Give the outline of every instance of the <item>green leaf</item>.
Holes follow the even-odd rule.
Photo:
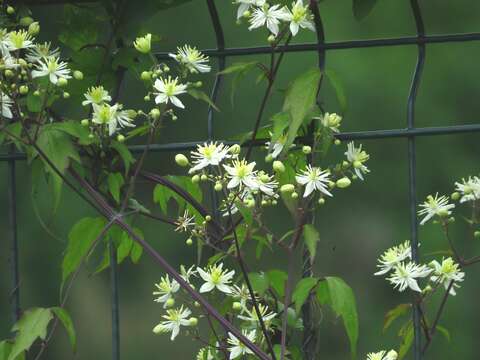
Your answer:
[[[304,236],[305,245],[308,250],[311,259],[314,259],[316,255],[316,251],[318,242],[320,241],[320,237],[318,232],[314,226],[309,224],[308,224],[304,226],[303,238]]]
[[[111,194],[114,199],[117,203],[118,205],[120,202],[120,192],[122,185],[123,187],[124,181],[123,176],[119,173],[109,173],[107,179],[110,194]]]
[[[300,76],[291,83],[287,91],[283,107],[283,111],[290,113],[291,120],[287,134],[287,139],[283,149],[288,149],[293,142],[308,113],[309,113],[316,103],[316,97],[318,92],[320,79],[321,79],[321,71],[317,68],[313,68]]]
[[[271,287],[276,291],[279,296],[283,298],[285,294],[285,285],[288,278],[288,274],[284,271],[278,270],[272,270],[268,272],[267,273],[267,274],[269,281]]]
[[[317,288],[317,299],[322,304],[328,304],[338,316],[342,317],[345,329],[350,342],[352,358],[355,358],[358,339],[359,325],[355,297],[352,290],[341,278],[335,277],[326,277],[324,281],[320,282]]]
[[[0,360],[7,360],[12,348],[12,344],[9,342],[5,341],[1,341],[0,344]]]
[[[377,0],[353,0],[353,13],[355,18],[360,21],[361,20],[368,16],[373,9],[377,3]]]
[[[398,353],[398,360],[399,360],[403,359],[410,349],[412,345],[414,336],[414,330],[412,321],[410,320],[401,328],[398,335],[402,338],[402,341],[399,348]]]
[[[383,332],[385,332],[390,326],[393,322],[395,320],[399,317],[409,312],[411,308],[411,304],[400,304],[394,308],[386,313],[384,320]]]
[[[342,113],[345,113],[347,109],[347,100],[344,87],[343,86],[337,74],[333,70],[329,69],[327,69],[324,73],[327,78],[334,89],[336,94],[337,100],[340,106]]]
[[[269,286],[269,280],[265,273],[250,273],[249,272],[248,277],[251,283],[253,290],[259,294],[259,295],[263,295],[268,290]]]
[[[33,92],[29,92],[26,99],[27,110],[33,113],[38,113],[41,111],[42,105],[42,97],[37,95],[34,95]]]
[[[125,258],[129,255],[132,249],[134,242],[126,232],[122,232],[120,240],[120,243],[117,249],[117,262],[118,264],[122,263]]]
[[[69,314],[64,308],[58,307],[52,307],[51,309],[57,318],[60,320],[64,327],[66,331],[73,350],[75,353],[76,349],[76,333],[73,322]]]
[[[61,30],[58,36],[60,42],[74,50],[78,50],[86,45],[96,43],[97,38],[99,31],[99,24],[97,13],[93,8],[70,5],[64,5],[64,13],[61,18],[63,21],[63,26],[60,27]]]
[[[125,144],[117,141],[112,141],[111,146],[114,150],[115,149],[122,159],[124,164],[125,169],[125,173],[128,173],[131,165],[136,161],[130,151]]]
[[[143,248],[138,242],[134,241],[133,240],[133,245],[130,253],[130,257],[133,263],[135,264],[139,261],[141,257],[143,252]],[[139,237],[144,240],[144,236],[142,231],[138,228],[133,228],[134,233]]]
[[[292,295],[292,300],[295,305],[295,310],[298,315],[302,307],[305,302],[310,294],[312,290],[318,283],[319,279],[312,277],[308,277],[300,280],[296,286],[294,291]]]
[[[154,189],[153,198],[154,202],[159,204],[161,211],[166,214],[168,210],[168,204],[171,199],[174,199],[178,206],[178,212],[181,213],[187,208],[191,214],[195,214],[197,219],[201,219],[197,210],[189,204],[180,196],[172,190],[163,185],[157,185]],[[192,183],[191,178],[187,176],[168,176],[167,179],[184,189],[187,192],[197,201],[201,202],[203,197],[202,191],[199,184]]]
[[[192,88],[191,88],[186,92],[194,98],[198,100],[201,100],[205,102],[214,109],[219,112],[220,111],[219,109],[206,93],[200,90]]]
[[[241,79],[242,79],[252,70],[260,66],[262,64],[257,61],[253,61],[251,62],[238,62],[231,65],[219,73],[220,74],[228,75],[229,74],[234,74],[231,85],[231,103],[233,107],[236,90]]]
[[[84,258],[88,253],[92,245],[102,232],[106,223],[104,219],[99,217],[95,218],[86,217],[77,222],[73,227],[68,236],[68,243],[62,266],[62,283],[67,279],[69,275],[75,271],[84,259]]]
[[[90,134],[89,129],[81,125],[78,121],[69,120],[64,122],[56,123],[52,124],[53,128],[63,131],[72,136],[78,139],[80,145],[90,145],[93,141],[89,136]]]
[[[25,312],[19,321],[13,326],[12,330],[17,332],[13,346],[7,360],[15,360],[17,356],[30,348],[37,338],[45,340],[47,333],[47,328],[53,317],[51,310],[43,308],[34,308]]]
[[[449,332],[445,327],[437,325],[436,329],[444,336],[447,341],[447,342],[451,342],[451,337]]]

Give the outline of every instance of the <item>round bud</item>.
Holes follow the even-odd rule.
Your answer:
[[[154,108],[149,112],[151,113],[149,113],[151,117],[155,120],[159,119],[161,114],[159,109],[155,108]]]
[[[70,98],[70,93],[66,92],[63,93],[63,98],[66,99]]]
[[[28,16],[24,17],[22,17],[19,22],[20,25],[24,27],[27,27],[34,22],[34,19]]]
[[[35,96],[40,96],[40,91],[39,90],[35,90],[33,94]]]
[[[11,15],[15,13],[15,9],[11,6],[8,6],[6,10],[7,14]]]
[[[336,183],[332,181],[329,181],[328,184],[329,189],[332,189],[336,187]]]
[[[309,154],[312,152],[312,148],[310,146],[306,145],[302,147],[302,151],[303,153],[308,155]]]
[[[24,85],[22,85],[21,87],[20,85],[19,92],[20,94],[25,95],[27,94],[29,90],[28,86]]]
[[[454,223],[455,222],[455,218],[454,217],[450,217],[448,220],[448,223]]]
[[[242,306],[240,302],[233,302],[232,307],[233,310],[236,311],[240,311],[242,308]]]
[[[343,169],[346,169],[350,167],[350,163],[349,162],[344,160],[341,165]]]
[[[298,194],[297,192],[292,192],[291,197],[293,199],[297,199],[299,195]]]
[[[187,157],[185,155],[181,154],[177,154],[175,157],[175,160],[178,165],[182,167],[186,167],[189,163],[189,161]]]
[[[229,152],[232,154],[237,155],[241,152],[241,148],[239,144],[235,144],[233,145],[229,148]]]
[[[200,180],[200,176],[198,175],[194,175],[192,178],[192,183],[198,183]]]
[[[175,115],[172,115],[171,117],[172,121],[175,121],[179,118]]]
[[[146,102],[150,101],[150,95],[146,95],[144,98],[145,103]]]
[[[294,192],[295,188],[296,187],[292,184],[285,184],[280,187],[280,191],[283,193],[290,193]]]
[[[174,306],[175,302],[176,301],[172,298],[170,298],[165,302],[165,306],[169,308],[173,306]]]
[[[216,182],[215,187],[214,185],[214,190],[218,192],[222,190],[223,188],[223,186],[221,182]]]
[[[479,232],[478,230],[474,232],[474,238],[476,239],[480,239],[480,230]]]
[[[441,217],[445,217],[449,216],[449,211],[445,209],[442,209],[438,211],[437,214]]]
[[[17,88],[17,84],[14,83],[10,85],[10,87],[13,91],[14,90]]]
[[[24,59],[20,58],[19,60],[18,58],[18,64],[22,67],[27,67],[28,65],[28,64]]]
[[[275,206],[278,204],[278,201],[274,199],[271,201],[271,203],[274,207]]]
[[[197,301],[195,301],[194,304],[195,307],[199,308],[201,306],[199,302]]]
[[[89,139],[94,139],[95,137],[93,133],[91,133],[88,135]]]
[[[276,39],[276,37],[272,34],[268,36],[267,41],[271,44],[275,43]]]
[[[89,121],[90,123],[89,119],[85,119],[81,120],[81,125],[85,127],[89,126]]]
[[[242,16],[245,18],[249,18],[251,16],[251,12],[247,10],[248,11],[243,12]]]
[[[198,81],[193,84],[195,86],[193,87],[199,88],[203,86],[203,82],[202,81]]]
[[[198,319],[194,317],[191,317],[189,320],[189,326],[196,326],[198,323]]]
[[[84,75],[81,71],[77,70],[76,69],[73,73],[74,78],[77,80],[83,80],[84,76]]]
[[[326,201],[323,197],[319,199],[318,202],[319,205],[324,205]]]
[[[245,201],[245,204],[247,208],[253,208],[255,205],[255,200],[253,199],[249,199]]]
[[[273,162],[273,167],[274,171],[282,173],[285,172],[285,167],[283,163],[281,161],[277,160]]]
[[[457,201],[459,200],[461,196],[460,193],[456,192],[454,192],[453,194],[452,192],[451,198],[452,200]]]
[[[14,74],[12,70],[8,69],[4,71],[4,73],[7,78],[10,78],[14,76]]]
[[[259,177],[260,180],[264,183],[268,182],[270,179],[270,177],[266,174],[261,174]]]
[[[270,154],[268,154],[265,158],[265,162],[268,163],[272,162],[273,160],[273,156]]]
[[[268,201],[264,199],[264,200],[261,201],[261,206],[264,207],[269,205]]]
[[[211,215],[206,215],[205,220],[208,222],[210,222],[212,219]]]
[[[68,84],[68,80],[66,78],[62,78],[62,77],[58,79],[57,84],[58,86],[63,87],[67,85]]]
[[[422,293],[425,293],[423,294],[431,292],[433,290],[431,286],[429,285],[427,285],[422,291]]]
[[[152,73],[149,71],[143,71],[141,74],[141,79],[144,81],[151,81],[152,77]]]
[[[337,180],[336,182],[336,186],[339,188],[346,188],[350,186],[351,185],[351,181],[348,177],[344,177],[342,178]]]
[[[117,141],[121,143],[123,143],[125,140],[125,136],[121,134],[118,134],[117,137]]]
[[[191,246],[193,244],[193,240],[190,238],[189,237],[186,241],[186,245]]]
[[[337,146],[341,144],[341,141],[339,139],[335,139],[334,141],[334,145],[338,145]]]
[[[202,174],[200,178],[200,180],[204,182],[208,180],[208,176],[206,174]]]

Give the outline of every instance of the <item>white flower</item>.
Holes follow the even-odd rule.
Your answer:
[[[231,360],[248,354],[253,354],[253,352],[243,343],[236,337],[232,334],[228,332],[228,337],[227,341],[229,345],[230,345],[228,349],[230,353],[229,359]],[[253,343],[255,339],[256,335],[255,329],[249,332],[246,330],[241,331],[245,337]]]
[[[100,104],[102,105],[93,104],[93,113],[92,122],[100,125],[107,124],[109,131],[109,136],[111,136],[116,132],[118,127],[133,127],[136,126],[130,122],[134,121],[128,116],[128,111],[122,110],[120,104],[111,105],[107,104]]]
[[[156,104],[165,103],[166,105],[170,101],[176,106],[183,109],[184,107],[183,103],[179,100],[177,96],[186,92],[187,85],[181,84],[178,83],[178,78],[172,79],[170,75],[167,79],[161,78],[156,80],[154,84],[154,88],[159,92],[154,94],[157,95],[155,99]]]
[[[273,312],[269,312],[268,306],[260,303],[258,305],[260,316],[259,316],[254,306],[250,309],[252,310],[246,309],[246,315],[238,315],[239,319],[252,323],[253,326],[258,326],[260,322],[259,320],[261,316],[265,325],[268,328],[272,319],[274,319],[277,314]]]
[[[410,242],[407,240],[402,244],[393,247],[385,251],[378,260],[379,264],[376,266],[381,269],[377,272],[373,275],[381,275],[385,274],[394,268],[399,264],[407,259],[411,258],[411,249]]]
[[[35,46],[29,49],[29,50],[26,55],[26,58],[29,62],[34,63],[38,62],[43,59],[46,59],[52,57],[57,58],[60,56],[60,52],[59,48],[51,49],[51,43],[47,42],[46,42],[42,44],[35,44]]]
[[[181,265],[180,268],[180,272],[181,276],[185,281],[191,285],[190,280],[191,277],[195,277],[197,275],[197,271],[195,269],[195,265],[192,265],[190,268],[186,269],[187,268],[183,265]]]
[[[4,70],[5,69],[14,69],[19,67],[20,66],[16,58],[15,58],[8,53],[5,53],[0,59],[0,69]]]
[[[366,152],[362,150],[362,145],[356,148],[353,141],[347,144],[347,150],[345,153],[347,159],[353,166],[356,175],[362,180],[364,180],[363,175],[370,172],[368,168],[363,163],[369,160],[369,156]]]
[[[190,322],[187,318],[190,316],[191,312],[188,308],[180,307],[181,308],[167,310],[167,315],[162,316],[165,320],[161,321],[158,325],[154,327],[153,332],[158,334],[159,333],[171,332],[171,340],[173,341],[179,333],[181,326],[189,326]]]
[[[298,0],[292,4],[292,10],[286,9],[286,15],[283,20],[290,22],[290,31],[294,37],[298,32],[300,27],[306,29],[313,31],[315,31],[315,27],[312,21],[313,17],[309,10],[308,5],[304,5],[302,0]]]
[[[247,160],[234,160],[231,165],[233,166],[223,165],[230,179],[229,183],[227,184],[227,188],[231,189],[243,185],[252,190],[258,189],[258,184],[256,180],[254,168],[256,164],[255,162],[247,163]]]
[[[266,4],[266,0],[235,0],[235,3],[239,5],[237,12],[237,19],[240,19],[244,14],[247,11],[253,6],[257,6],[260,7]]]
[[[29,48],[34,46],[31,35],[25,30],[19,30],[17,31],[13,31],[7,34],[3,41],[5,42],[4,44],[9,51],[13,51],[23,49]]]
[[[462,196],[460,200],[460,203],[471,201],[475,201],[480,199],[480,178],[476,177],[470,177],[466,180],[462,178],[462,183],[457,182],[455,183],[456,189]]]
[[[203,54],[194,47],[190,47],[189,45],[185,45],[185,46],[177,48],[177,54],[170,53],[169,56],[175,59],[176,61],[185,66],[193,73],[197,73],[198,72],[202,73],[206,73],[210,72],[211,68],[208,64],[209,58]]]
[[[214,360],[214,350],[213,350],[208,347],[203,347],[205,348],[201,348],[198,353],[196,359],[199,360]]]
[[[288,138],[284,135],[285,136],[280,136],[273,144],[273,146],[271,142],[266,142],[266,146],[267,150],[272,150],[272,151],[271,155],[273,159],[277,158],[283,150],[285,144],[287,139]],[[290,147],[291,148],[295,147],[295,144],[291,144]],[[270,137],[274,134],[270,133]]]
[[[246,308],[247,302],[251,300],[250,291],[249,293],[248,287],[244,284],[240,287],[238,285],[234,285],[232,289],[232,293],[230,294],[234,299],[238,299],[240,303],[242,308],[242,312],[246,310]]]
[[[259,173],[256,179],[257,179],[257,185],[259,190],[266,195],[271,197],[275,196],[275,190],[278,186],[278,182],[274,180],[274,176],[273,175],[269,175],[262,172],[260,173]]]
[[[36,65],[37,70],[32,70],[32,77],[34,78],[38,77],[49,76],[50,82],[57,85],[59,78],[69,79],[71,78],[70,74],[70,70],[67,66],[67,63],[59,61],[59,59],[55,57],[51,57],[49,58],[45,58],[39,61],[37,67]]]
[[[91,104],[100,104],[104,102],[108,102],[112,100],[111,96],[109,95],[108,91],[105,90],[103,86],[99,86],[95,87],[90,87],[86,93],[84,95],[86,99],[82,103],[83,107],[84,106]]]
[[[394,350],[392,350],[387,353],[386,351],[382,351],[374,353],[371,353],[367,354],[367,360],[396,360],[398,356],[397,352]]]
[[[191,152],[193,158],[193,162],[194,166],[189,170],[189,173],[193,173],[202,169],[210,165],[213,166],[218,166],[224,158],[228,157],[229,148],[222,143],[211,142],[209,143],[205,143],[202,145],[197,145],[197,150]]]
[[[215,288],[224,293],[229,294],[232,292],[230,284],[231,280],[235,273],[235,271],[228,271],[227,269],[223,270],[223,262],[218,265],[214,265],[210,266],[204,270],[198,266],[197,270],[200,276],[205,282],[200,289],[200,293],[210,292]]]
[[[329,196],[333,196],[327,189],[329,181],[330,174],[328,170],[323,171],[317,167],[312,167],[311,165],[307,165],[306,169],[301,171],[301,173],[296,175],[296,181],[301,185],[306,185],[304,197],[308,197],[315,189]]]
[[[431,273],[431,269],[424,265],[419,265],[412,262],[406,263],[408,264],[402,263],[398,264],[395,268],[393,273],[387,280],[396,288],[401,292],[408,288],[418,292],[421,292],[416,279],[423,278],[427,276]]]
[[[321,123],[325,128],[329,128],[332,132],[338,133],[339,132],[339,128],[341,124],[342,118],[341,116],[335,113],[331,113],[331,114],[327,112],[322,116],[314,118],[316,119],[320,119]]]
[[[13,100],[7,95],[0,91],[1,114],[2,117],[9,119],[11,119],[13,116],[11,109],[11,108],[13,104]]]
[[[159,296],[153,301],[163,304],[165,309],[167,306],[167,301],[172,298],[173,298],[173,294],[177,292],[180,288],[180,286],[176,280],[170,280],[169,275],[165,275],[167,276],[161,278],[161,281],[154,286],[158,289],[152,293],[155,296]]]
[[[436,215],[441,217],[445,217],[451,215],[451,209],[455,208],[455,204],[449,204],[448,196],[440,196],[439,198],[438,193],[434,197],[431,195],[427,196],[427,200],[423,203],[418,206],[423,209],[418,211],[418,215],[420,216],[424,215],[424,217],[420,223],[422,225],[426,224],[425,223]]]
[[[188,209],[184,210],[184,215],[179,217],[175,223],[177,226],[174,231],[181,232],[185,232],[189,231],[190,228],[195,226],[195,216],[190,216]]]
[[[460,287],[456,282],[462,282],[464,279],[465,273],[461,271],[459,265],[450,257],[446,258],[448,259],[443,259],[441,264],[435,260],[430,263],[431,267],[434,269],[430,279],[432,281],[443,285],[446,290],[449,287],[452,280],[454,283],[450,289],[450,294],[454,296],[456,295],[455,287]]]
[[[266,3],[264,6],[256,8],[253,13],[250,19],[250,24],[249,30],[255,29],[266,25],[270,32],[276,36],[279,31],[279,26],[280,20],[284,20],[287,14],[285,10],[278,5],[268,6]]]
[[[151,42],[152,36],[150,33],[142,37],[138,37],[134,42],[134,46],[137,50],[138,51],[145,54],[149,53],[151,50]]]

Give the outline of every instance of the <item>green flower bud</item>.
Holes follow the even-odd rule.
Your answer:
[[[456,192],[454,192],[453,194],[452,192],[451,198],[452,200],[457,201],[459,200],[461,196],[460,193]]]
[[[59,78],[57,84],[59,87],[63,87],[67,85],[68,84],[68,80],[65,78]]]
[[[38,22],[34,22],[30,24],[28,28],[28,33],[32,35],[37,35],[40,31],[40,24]]]
[[[199,302],[197,301],[195,301],[194,304],[195,307],[199,308],[201,306]]]
[[[149,71],[143,71],[141,74],[141,79],[144,81],[151,81],[152,77],[152,73]]]
[[[123,143],[125,140],[125,136],[121,134],[118,134],[117,137],[117,141],[121,143]]]
[[[203,82],[202,81],[198,81],[194,83],[193,86],[197,88],[199,88],[203,86]]]
[[[150,95],[146,95],[144,98],[145,103],[146,102],[150,101]]]
[[[344,177],[342,178],[337,180],[336,182],[336,186],[339,188],[346,188],[350,186],[351,185],[351,181],[348,177]]]
[[[341,165],[343,169],[346,169],[350,167],[350,163],[349,162],[344,160],[342,163],[342,165]]]
[[[70,98],[70,93],[66,92],[63,93],[63,98],[66,99]]]
[[[208,176],[206,174],[202,174],[200,178],[200,180],[204,182],[208,180]]]
[[[193,240],[190,238],[189,237],[186,241],[186,245],[191,246],[193,244]]]
[[[274,199],[272,201],[271,199],[271,203],[274,207],[275,206],[278,204],[278,201]]]
[[[154,108],[149,112],[151,113],[149,113],[151,117],[155,120],[158,120],[160,117],[161,113],[159,109],[155,108]]]
[[[255,200],[253,199],[249,199],[244,202],[246,207],[249,208],[253,208],[255,205]]]
[[[354,161],[353,163],[353,167],[357,169],[362,167],[362,163],[361,162],[357,160],[358,161]]]
[[[205,218],[206,221],[209,222],[212,220],[212,219],[211,215],[207,215]]]
[[[241,152],[241,148],[239,144],[235,144],[233,145],[229,148],[229,152],[232,154],[237,155]]]
[[[134,42],[134,46],[136,50],[142,53],[147,54],[151,51],[151,40],[152,34],[148,34],[142,37],[138,37]]]
[[[10,78],[14,76],[14,74],[12,70],[8,69],[4,72],[5,77]]]
[[[268,163],[272,162],[273,160],[273,156],[270,154],[268,154],[265,158],[265,162]]]
[[[242,16],[245,18],[249,18],[251,16],[251,12],[247,10],[248,11],[243,12]]]
[[[337,146],[341,144],[341,141],[339,139],[335,139],[334,141],[334,145],[338,145]]]
[[[191,317],[189,320],[189,326],[197,326],[198,322],[198,319],[194,317]]]
[[[445,209],[441,209],[437,214],[441,217],[447,217],[449,215],[449,211]]]
[[[292,184],[285,184],[280,187],[280,191],[283,193],[290,193],[294,192],[295,188],[296,187]]]
[[[264,199],[264,200],[261,201],[261,206],[264,207],[265,207],[269,205],[269,202],[268,201]]]
[[[18,58],[18,64],[22,67],[27,67],[28,65],[28,64],[24,59],[20,58],[19,60]]]
[[[95,137],[96,136],[92,133],[91,133],[88,135],[89,139],[94,139]]]
[[[476,239],[480,239],[480,230],[479,232],[478,230],[474,232],[474,238]]]
[[[194,175],[192,178],[192,183],[198,183],[200,180],[200,176],[198,175]]]
[[[81,120],[81,125],[85,127],[89,126],[89,122],[90,123],[89,119],[85,119]]]
[[[285,172],[285,167],[283,163],[281,161],[277,160],[273,162],[273,167],[274,171],[281,173]]]
[[[168,308],[172,308],[170,307],[174,306],[175,302],[176,301],[172,298],[170,298],[165,302],[165,306]]]
[[[312,148],[310,146],[306,145],[302,147],[302,151],[303,153],[308,155],[309,154],[312,152]]]
[[[319,205],[324,205],[326,201],[323,197],[319,199],[318,202]]]
[[[84,75],[81,71],[77,70],[76,69],[73,73],[74,78],[77,80],[83,80],[84,76]]]
[[[214,185],[214,190],[218,192],[222,190],[223,188],[223,186],[221,182],[216,182],[215,187]]]
[[[455,222],[455,218],[454,217],[450,217],[448,220],[448,223],[454,223]]]
[[[24,85],[22,85],[21,87],[20,85],[19,92],[20,94],[25,95],[27,94],[29,90],[28,86]]]
[[[293,199],[297,199],[299,195],[298,194],[297,192],[292,192],[291,197]]]
[[[40,96],[40,91],[39,90],[35,90],[33,94],[35,96]]]
[[[240,302],[233,302],[232,307],[233,310],[236,311],[240,311],[242,308],[242,306]]]
[[[185,155],[181,154],[177,154],[175,157],[175,160],[178,165],[182,167],[186,167],[189,163],[189,161],[187,157]]]
[[[336,187],[336,183],[332,181],[329,181],[328,184],[329,189],[332,189]]]
[[[11,6],[8,6],[6,10],[7,14],[11,15],[15,13],[15,9]]]
[[[266,174],[261,174],[259,177],[260,180],[264,183],[268,182],[270,179],[270,177]]]
[[[20,25],[24,27],[28,27],[30,24],[34,22],[34,19],[28,16],[24,17],[22,17],[19,22]]]
[[[268,36],[267,41],[271,44],[275,43],[276,39],[276,37],[272,34]]]

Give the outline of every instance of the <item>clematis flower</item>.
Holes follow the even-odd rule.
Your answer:
[[[408,264],[402,263],[396,266],[393,273],[387,280],[396,288],[401,292],[408,288],[414,291],[420,292],[422,291],[418,285],[417,279],[427,277],[433,270],[424,265],[419,265],[412,262],[406,263]]]
[[[109,132],[109,136],[111,136],[117,131],[118,127],[122,128],[127,127],[132,127],[136,126],[130,122],[134,121],[129,117],[128,111],[122,110],[120,104],[111,105],[107,104],[100,104],[102,105],[93,104],[93,109],[92,122],[96,124],[103,125],[108,125]]]
[[[158,104],[164,103],[167,104],[170,102],[174,105],[180,108],[185,108],[182,102],[178,99],[177,95],[181,94],[186,93],[187,86],[183,84],[178,84],[178,78],[173,79],[170,75],[168,78],[161,78],[156,80],[154,84],[154,88],[159,92],[156,93],[155,103]]]
[[[266,3],[264,6],[256,8],[253,13],[250,19],[250,24],[249,31],[266,25],[269,31],[276,36],[279,32],[279,28],[280,20],[284,20],[286,17],[286,11],[278,5],[268,6]]]
[[[200,293],[210,292],[215,288],[224,293],[229,294],[232,292],[231,286],[229,285],[235,273],[235,270],[229,271],[223,268],[223,263],[218,264],[210,266],[204,270],[197,266],[197,270],[200,276],[205,282],[200,289]]]
[[[393,247],[385,251],[381,256],[378,262],[380,263],[376,266],[381,269],[377,272],[373,275],[383,275],[387,273],[391,270],[395,268],[395,266],[408,259],[411,259],[411,251],[410,242],[407,240],[402,244]]]
[[[181,64],[185,66],[193,73],[207,73],[211,71],[211,68],[208,64],[209,58],[194,47],[186,45],[185,46],[177,48],[177,54],[171,53],[168,55],[173,58]]]
[[[310,12],[308,5],[304,5],[302,0],[298,0],[293,3],[291,11],[285,7],[286,14],[283,19],[284,20],[290,23],[290,30],[293,36],[297,34],[300,28],[308,29],[315,32],[315,27],[312,20],[313,16]]]
[[[327,170],[322,171],[319,167],[312,167],[311,165],[307,165],[306,169],[301,171],[301,173],[296,175],[296,180],[298,184],[306,186],[304,194],[304,197],[308,197],[312,192],[316,190],[321,192],[329,196],[333,195],[327,190],[327,186],[329,182],[330,174]]]
[[[181,326],[189,326],[190,322],[187,318],[191,315],[191,311],[187,308],[181,306],[180,308],[172,309],[167,310],[167,314],[162,316],[165,320],[161,321],[158,325],[154,327],[153,332],[157,334],[167,332],[171,332],[171,342],[176,338],[180,331]]]
[[[67,63],[59,61],[59,59],[55,57],[49,57],[38,61],[38,65],[36,66],[36,70],[32,71],[32,78],[48,76],[51,83],[53,84],[57,84],[60,78],[67,79],[71,78]]]
[[[238,357],[242,357],[248,354],[254,354],[251,350],[245,346],[245,344],[232,334],[228,332],[228,337],[227,341],[229,345],[228,350],[230,353],[229,359],[232,360]],[[256,335],[255,329],[249,332],[246,330],[241,331],[245,337],[252,342],[254,342]]]
[[[154,286],[158,289],[152,293],[153,295],[158,297],[153,301],[163,304],[166,309],[168,300],[172,298],[175,293],[180,289],[180,286],[176,280],[170,280],[169,275],[165,275],[167,276],[162,277],[160,282]]]
[[[362,180],[364,180],[363,175],[370,172],[368,168],[363,164],[369,160],[369,156],[362,148],[362,144],[356,149],[354,142],[347,143],[347,150],[345,153],[347,159],[353,166],[356,175]]]
[[[252,190],[258,189],[258,185],[255,176],[256,172],[254,170],[256,163],[254,162],[249,163],[245,160],[234,160],[231,166],[227,165],[223,165],[230,179],[229,183],[227,184],[227,188],[231,189],[243,185]]]
[[[11,108],[13,104],[13,100],[7,95],[0,91],[1,114],[1,116],[10,120],[13,116],[11,109]]]
[[[86,93],[84,95],[86,99],[82,103],[83,107],[84,106],[91,104],[97,104],[97,105],[102,103],[111,101],[112,99],[108,92],[108,91],[105,90],[103,86],[99,86],[95,87],[90,87]]]
[[[419,224],[423,225],[428,221],[435,216],[446,217],[451,214],[451,209],[455,208],[455,204],[449,204],[449,199],[445,196],[440,196],[439,198],[438,192],[435,197],[431,195],[427,196],[427,200],[423,203],[418,206],[421,208],[418,212],[418,216],[425,216]]]
[[[470,177],[466,180],[462,178],[462,182],[455,182],[456,190],[461,194],[460,203],[472,201],[480,200],[480,178],[476,177]]]
[[[229,148],[222,143],[211,142],[209,143],[205,143],[202,145],[197,145],[197,150],[191,152],[192,156],[195,159],[192,161],[194,165],[189,171],[189,173],[193,173],[202,169],[209,166],[218,166],[225,158],[229,157]]]
[[[443,285],[446,290],[449,286],[452,281],[454,283],[450,289],[450,295],[455,296],[456,294],[455,287],[461,287],[456,283],[463,282],[465,273],[461,271],[459,264],[455,263],[451,257],[442,260],[441,265],[438,261],[434,260],[429,264],[433,269],[433,273],[430,278],[433,282]]]

